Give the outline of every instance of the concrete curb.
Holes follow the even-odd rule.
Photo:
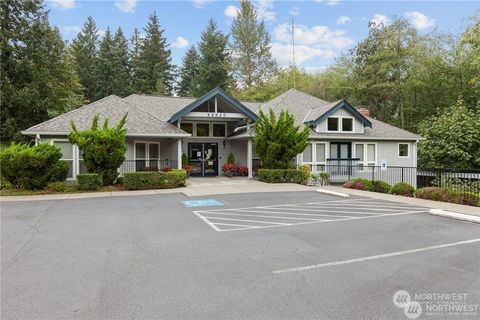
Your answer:
[[[329,190],[321,189],[316,189],[317,192],[326,194],[333,195],[341,197],[346,198],[350,197],[350,195],[343,193],[333,191]]]
[[[429,213],[432,215],[438,216],[445,217],[462,221],[477,223],[480,223],[480,217],[471,215],[458,213],[439,209],[430,209]]]

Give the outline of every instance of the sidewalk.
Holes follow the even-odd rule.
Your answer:
[[[189,197],[222,194],[249,193],[274,192],[316,191],[316,187],[312,187],[289,183],[273,184],[266,183],[241,177],[228,178],[222,177],[214,177],[210,178],[188,178],[186,187],[171,189],[160,189],[148,190],[126,191],[98,192],[82,193],[72,193],[41,195],[13,196],[0,196],[0,202],[17,201],[61,200],[106,197],[131,196],[151,195],[160,194],[182,193]]]
[[[344,188],[337,186],[327,186],[316,188],[319,189],[323,189],[347,194],[352,195],[368,197],[376,199],[385,200],[402,203],[421,206],[434,209],[438,209],[460,213],[468,214],[478,216],[480,216],[480,207],[476,207],[443,202],[427,200],[415,198],[399,196],[374,192],[364,191]]]

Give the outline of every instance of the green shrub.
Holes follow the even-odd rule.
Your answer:
[[[393,185],[390,191],[391,194],[398,195],[406,196],[411,197],[413,196],[415,191],[414,187],[406,183],[398,183],[394,185]]]
[[[4,150],[0,155],[0,163],[2,179],[4,179],[16,188],[29,189],[44,189],[48,183],[58,181],[64,181],[67,177],[69,169],[68,163],[60,160],[62,154],[59,148],[49,144],[44,143],[36,146],[29,146],[25,144],[13,144]]]
[[[321,172],[319,173],[312,173],[311,176],[312,182],[316,185],[324,186],[328,185],[331,174],[327,172]]]
[[[391,185],[384,181],[378,180],[374,180],[376,181],[372,181],[372,191],[382,193],[389,193],[391,189]]]
[[[97,190],[102,186],[103,182],[102,178],[99,174],[93,173],[84,173],[82,174],[78,174],[77,177],[78,189],[81,190]]]
[[[474,195],[476,194],[459,192],[439,187],[427,187],[416,190],[415,195],[418,198],[436,201],[446,202],[460,204],[474,206],[480,206],[480,197]]]
[[[351,181],[356,182],[361,182],[365,186],[365,190],[368,191],[373,191],[373,186],[372,181],[368,180],[369,179],[356,178]]]
[[[116,181],[116,185],[117,184],[123,185],[124,183],[124,178],[122,177],[118,177]]]
[[[184,153],[182,153],[181,162],[182,160],[182,167],[186,166],[187,164],[188,166],[188,159],[186,154]]]
[[[98,126],[99,115],[97,114],[93,117],[91,129],[83,131],[78,131],[73,121],[71,123],[72,130],[68,137],[70,142],[77,144],[82,153],[84,163],[88,173],[97,173],[102,177],[104,185],[108,185],[113,184],[118,176],[118,169],[125,160],[125,154],[127,147],[125,142],[126,132],[125,126],[127,113],[115,127],[108,127],[108,119],[106,119],[102,128]]]
[[[258,169],[258,180],[269,183],[290,183],[307,184],[310,174],[308,171],[292,169]]]
[[[65,183],[61,181],[55,181],[57,182],[49,182],[45,188],[45,192],[46,191],[50,193],[59,192],[65,192],[66,188]]]
[[[133,172],[125,173],[124,178],[124,185],[127,190],[157,189],[171,188],[175,188],[180,187],[185,185],[187,177],[187,174],[185,170],[174,169],[168,172],[158,171],[160,172]]]
[[[227,157],[227,164],[234,164],[235,162],[234,155],[231,153],[229,153]]]

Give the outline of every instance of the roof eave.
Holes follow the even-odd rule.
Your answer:
[[[342,100],[338,102],[338,103],[321,115],[315,120],[311,121],[312,120],[305,122],[311,124],[314,126],[339,109],[344,107],[352,113],[355,118],[361,122],[365,126],[372,128],[372,123],[364,116],[357,110],[346,101],[347,100],[342,99]]]

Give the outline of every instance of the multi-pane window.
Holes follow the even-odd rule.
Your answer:
[[[53,144],[61,149],[62,155],[61,160],[67,162],[69,166],[69,171],[67,177],[67,178],[71,179],[74,178],[73,174],[73,159],[74,161],[73,145],[70,143],[66,141],[54,141]]]
[[[332,117],[334,118],[328,118],[327,121],[327,130],[330,131],[339,131],[339,120],[340,119]]]
[[[224,123],[214,123],[213,126],[213,137],[225,137],[226,135],[226,124]]]
[[[406,143],[401,143],[397,146],[399,146],[398,152],[398,156],[401,157],[409,157],[409,145]]]
[[[376,162],[376,145],[374,144],[367,144],[367,154],[366,159],[367,161],[367,165],[371,166],[375,166]]]
[[[196,136],[199,137],[209,137],[210,135],[210,124],[208,123],[197,123],[196,126]]]
[[[359,166],[363,167],[364,166],[375,166],[376,164],[376,144],[370,143],[366,143],[368,144],[355,144],[355,157],[359,159]]]
[[[193,123],[185,123],[181,122],[180,125],[180,129],[181,129],[186,132],[190,134],[193,134]]]
[[[312,145],[313,144],[309,143],[303,152],[303,163],[311,163],[313,162]]]

